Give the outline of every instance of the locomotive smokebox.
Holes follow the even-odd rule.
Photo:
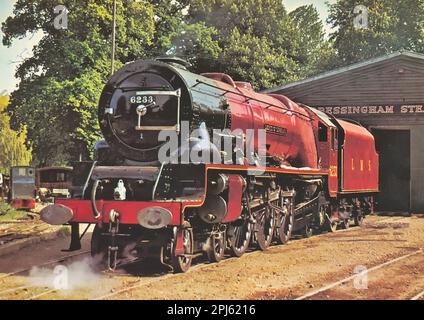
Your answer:
[[[160,61],[156,60],[138,61],[128,64],[112,76],[104,88],[99,102],[98,115],[101,130],[107,142],[113,150],[127,159],[145,163],[158,162],[159,149],[167,142],[159,140],[159,134],[163,131],[170,133],[174,132],[181,138],[181,123],[184,121],[188,123],[190,132],[197,129],[204,123],[208,130],[229,128],[230,123],[227,99],[222,94],[222,90],[214,88],[214,82],[207,78],[191,73],[186,69],[187,65],[183,61],[173,58],[160,58]]]
[[[175,67],[167,63],[156,61],[138,61],[127,65],[113,75],[104,88],[100,99],[98,115],[101,129],[106,140],[113,149],[128,159],[145,162],[157,161],[158,150],[164,142],[159,141],[158,136],[162,130],[169,130],[179,133],[181,117],[188,119],[191,103],[191,98],[184,80],[179,75]]]

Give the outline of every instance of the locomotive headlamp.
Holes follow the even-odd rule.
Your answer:
[[[54,225],[61,225],[66,223],[70,221],[73,217],[73,213],[72,209],[60,204],[54,204],[46,207],[41,210],[40,215],[41,220],[49,224]]]
[[[147,114],[147,109],[155,105],[156,104],[153,100],[153,102],[147,105],[140,105],[136,108],[136,112],[138,116],[138,120],[136,128],[136,130],[140,130],[141,128],[141,118]]]
[[[166,226],[170,223],[172,217],[172,213],[168,210],[164,208],[158,207],[150,207],[141,210],[138,214],[137,218],[140,225],[148,229],[158,229],[162,228]]]
[[[147,112],[147,107],[144,105],[139,105],[136,110],[137,114],[140,116],[144,116]]]

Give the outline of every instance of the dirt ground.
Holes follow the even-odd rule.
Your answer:
[[[32,243],[41,241],[43,239],[53,239],[59,236],[65,236],[69,235],[69,228],[65,227],[49,225],[40,220],[38,212],[42,206],[38,205],[36,210],[30,212],[18,211],[19,218],[14,217],[12,219],[8,216],[1,216],[0,223],[0,256],[6,253],[15,251],[12,247],[19,242],[19,247],[22,247]]]
[[[283,246],[274,246],[264,252],[252,251],[239,258],[229,258],[217,264],[210,264],[202,260],[197,261],[188,273],[174,275],[162,269],[142,271],[135,275],[123,270],[115,273],[94,271],[89,267],[91,261],[88,255],[90,235],[84,239],[82,254],[63,261],[56,261],[70,254],[59,250],[68,247],[67,239],[62,238],[37,244],[31,247],[24,248],[15,254],[0,257],[0,299],[294,299],[351,276],[367,268],[377,268],[308,297],[306,299],[411,299],[424,290],[424,252],[419,250],[424,248],[424,215],[407,216],[371,216],[366,219],[362,227],[356,227],[334,233],[326,233],[306,239],[296,239]],[[57,290],[57,276],[60,272],[56,265],[66,266],[68,286]],[[7,275],[20,270],[25,270],[21,273]],[[39,265],[51,261],[55,262],[42,266]]]

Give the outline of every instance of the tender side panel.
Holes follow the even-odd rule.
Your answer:
[[[342,145],[342,153],[341,163],[342,167],[341,188],[341,192],[374,192],[378,191],[378,173],[379,157],[375,149],[375,139],[369,131],[362,127],[342,120],[337,120],[344,131],[344,142]]]

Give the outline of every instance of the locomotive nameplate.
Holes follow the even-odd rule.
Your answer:
[[[287,128],[280,127],[272,125],[266,124],[264,126],[267,133],[274,134],[282,136],[286,136],[288,131]]]

